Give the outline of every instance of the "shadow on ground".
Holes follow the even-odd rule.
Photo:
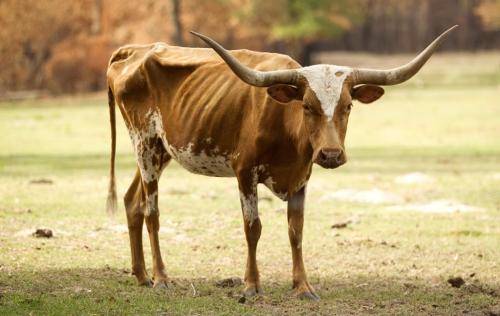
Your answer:
[[[468,281],[461,288],[454,288],[447,284],[445,280],[434,281],[422,279],[390,279],[364,275],[353,275],[345,278],[311,279],[322,299],[319,303],[301,301],[294,298],[289,283],[272,277],[270,282],[262,283],[266,294],[260,297],[243,301],[240,294],[243,286],[221,288],[216,286],[217,279],[211,278],[174,279],[174,283],[167,290],[146,288],[137,286],[128,269],[105,268],[99,269],[52,269],[38,272],[19,270],[3,271],[0,280],[0,314],[27,314],[33,311],[43,314],[77,314],[81,313],[116,314],[249,314],[257,313],[270,314],[308,314],[312,312],[319,314],[358,314],[362,313],[405,314],[463,314],[467,313],[491,315],[496,315],[500,310],[498,285]]]

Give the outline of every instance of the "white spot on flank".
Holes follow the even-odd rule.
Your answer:
[[[194,143],[189,143],[186,147],[176,148],[168,143],[165,133],[160,112],[156,109],[150,109],[145,116],[145,125],[140,129],[132,127],[129,131],[135,150],[139,167],[143,180],[149,183],[150,182],[158,179],[161,171],[161,166],[157,166],[152,162],[160,160],[158,151],[154,149],[154,140],[161,138],[163,144],[168,153],[180,164],[186,169],[194,173],[212,176],[227,177],[231,177],[235,175],[231,165],[231,155],[227,152],[222,152],[216,147],[211,151],[202,150],[201,152],[194,152]],[[212,143],[213,139],[209,137],[204,140],[208,143]]]
[[[314,91],[321,104],[322,109],[325,115],[331,120],[333,116],[335,108],[340,98],[344,81],[351,72],[351,68],[332,65],[325,65],[321,64],[319,65],[315,65],[298,69],[298,72],[304,76],[307,80],[310,88]]]
[[[211,153],[204,150],[198,153],[193,152],[194,144],[190,142],[186,147],[176,148],[171,145],[164,139],[164,143],[170,155],[180,164],[189,171],[198,174],[222,177],[231,177],[235,175],[231,165],[230,155],[227,153],[219,153],[219,151],[214,149]]]

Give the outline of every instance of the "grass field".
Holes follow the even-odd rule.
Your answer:
[[[204,177],[191,174],[172,163],[165,171],[160,184],[161,244],[169,275],[177,282],[167,291],[138,287],[130,273],[130,254],[126,222],[122,203],[118,215],[111,219],[104,213],[109,157],[109,133],[107,105],[103,95],[0,104],[0,314],[159,314],[164,315],[209,314],[375,314],[498,315],[500,311],[500,94],[500,80],[477,72],[484,84],[404,86],[387,88],[382,100],[372,105],[355,104],[347,136],[348,164],[336,171],[315,168],[308,190],[303,248],[310,281],[323,299],[319,302],[300,301],[291,296],[291,256],[288,243],[285,205],[261,187],[259,204],[263,231],[257,254],[265,295],[243,303],[238,302],[242,286],[221,289],[214,284],[220,279],[243,276],[246,250],[236,180]],[[128,136],[119,117],[117,169],[118,193],[122,197],[134,174],[134,161]],[[31,235],[37,228],[51,228],[54,233],[53,239],[36,238]],[[459,288],[451,287],[447,279],[460,276],[466,283]],[[347,228],[331,229],[331,225],[348,220]],[[145,236],[146,263],[150,266],[149,244]],[[439,75],[423,71],[422,76],[439,79]]]

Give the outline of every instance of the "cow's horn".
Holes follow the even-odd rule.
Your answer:
[[[277,83],[295,85],[298,83],[299,75],[296,70],[286,69],[288,70],[264,71],[259,71],[249,68],[241,63],[217,42],[210,38],[201,34],[191,31],[192,34],[197,36],[217,52],[221,57],[237,76],[245,82],[253,86],[264,87],[268,87],[274,84],[279,84]]]
[[[402,66],[395,68],[386,70],[364,69],[355,69],[353,75],[354,84],[365,84],[388,85],[393,85],[401,83],[409,79],[416,74],[431,56],[446,36],[449,33],[459,25],[455,25],[447,30],[438,37],[429,45],[416,57],[408,63]]]

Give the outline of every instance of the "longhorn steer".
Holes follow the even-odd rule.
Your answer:
[[[248,250],[245,278],[245,294],[250,296],[261,292],[255,251],[262,230],[257,205],[257,184],[262,183],[281,199],[288,202],[288,229],[293,261],[293,287],[298,296],[313,299],[319,299],[307,279],[302,256],[302,236],[305,190],[314,162],[325,168],[336,168],[346,162],[344,139],[353,99],[367,104],[378,99],[385,91],[378,85],[394,85],[408,80],[423,66],[445,36],[453,27],[441,35],[413,60],[404,66],[389,70],[358,69],[331,65],[318,65],[303,67],[286,55],[239,50],[229,52],[208,37],[194,33],[214,49],[173,47],[160,43],[142,46],[126,46],[119,49],[112,55],[108,68],[109,104],[112,135],[111,176],[108,200],[108,211],[116,210],[116,195],[114,169],[116,134],[114,104],[118,104],[127,127],[135,150],[138,166],[135,177],[124,198],[129,230],[133,273],[141,285],[152,285],[146,272],[142,244],[142,227],[145,220],[149,234],[153,259],[153,286],[165,286],[168,279],[160,252],[159,239],[158,181],[163,170],[172,158],[189,171],[209,176],[237,178]]]

